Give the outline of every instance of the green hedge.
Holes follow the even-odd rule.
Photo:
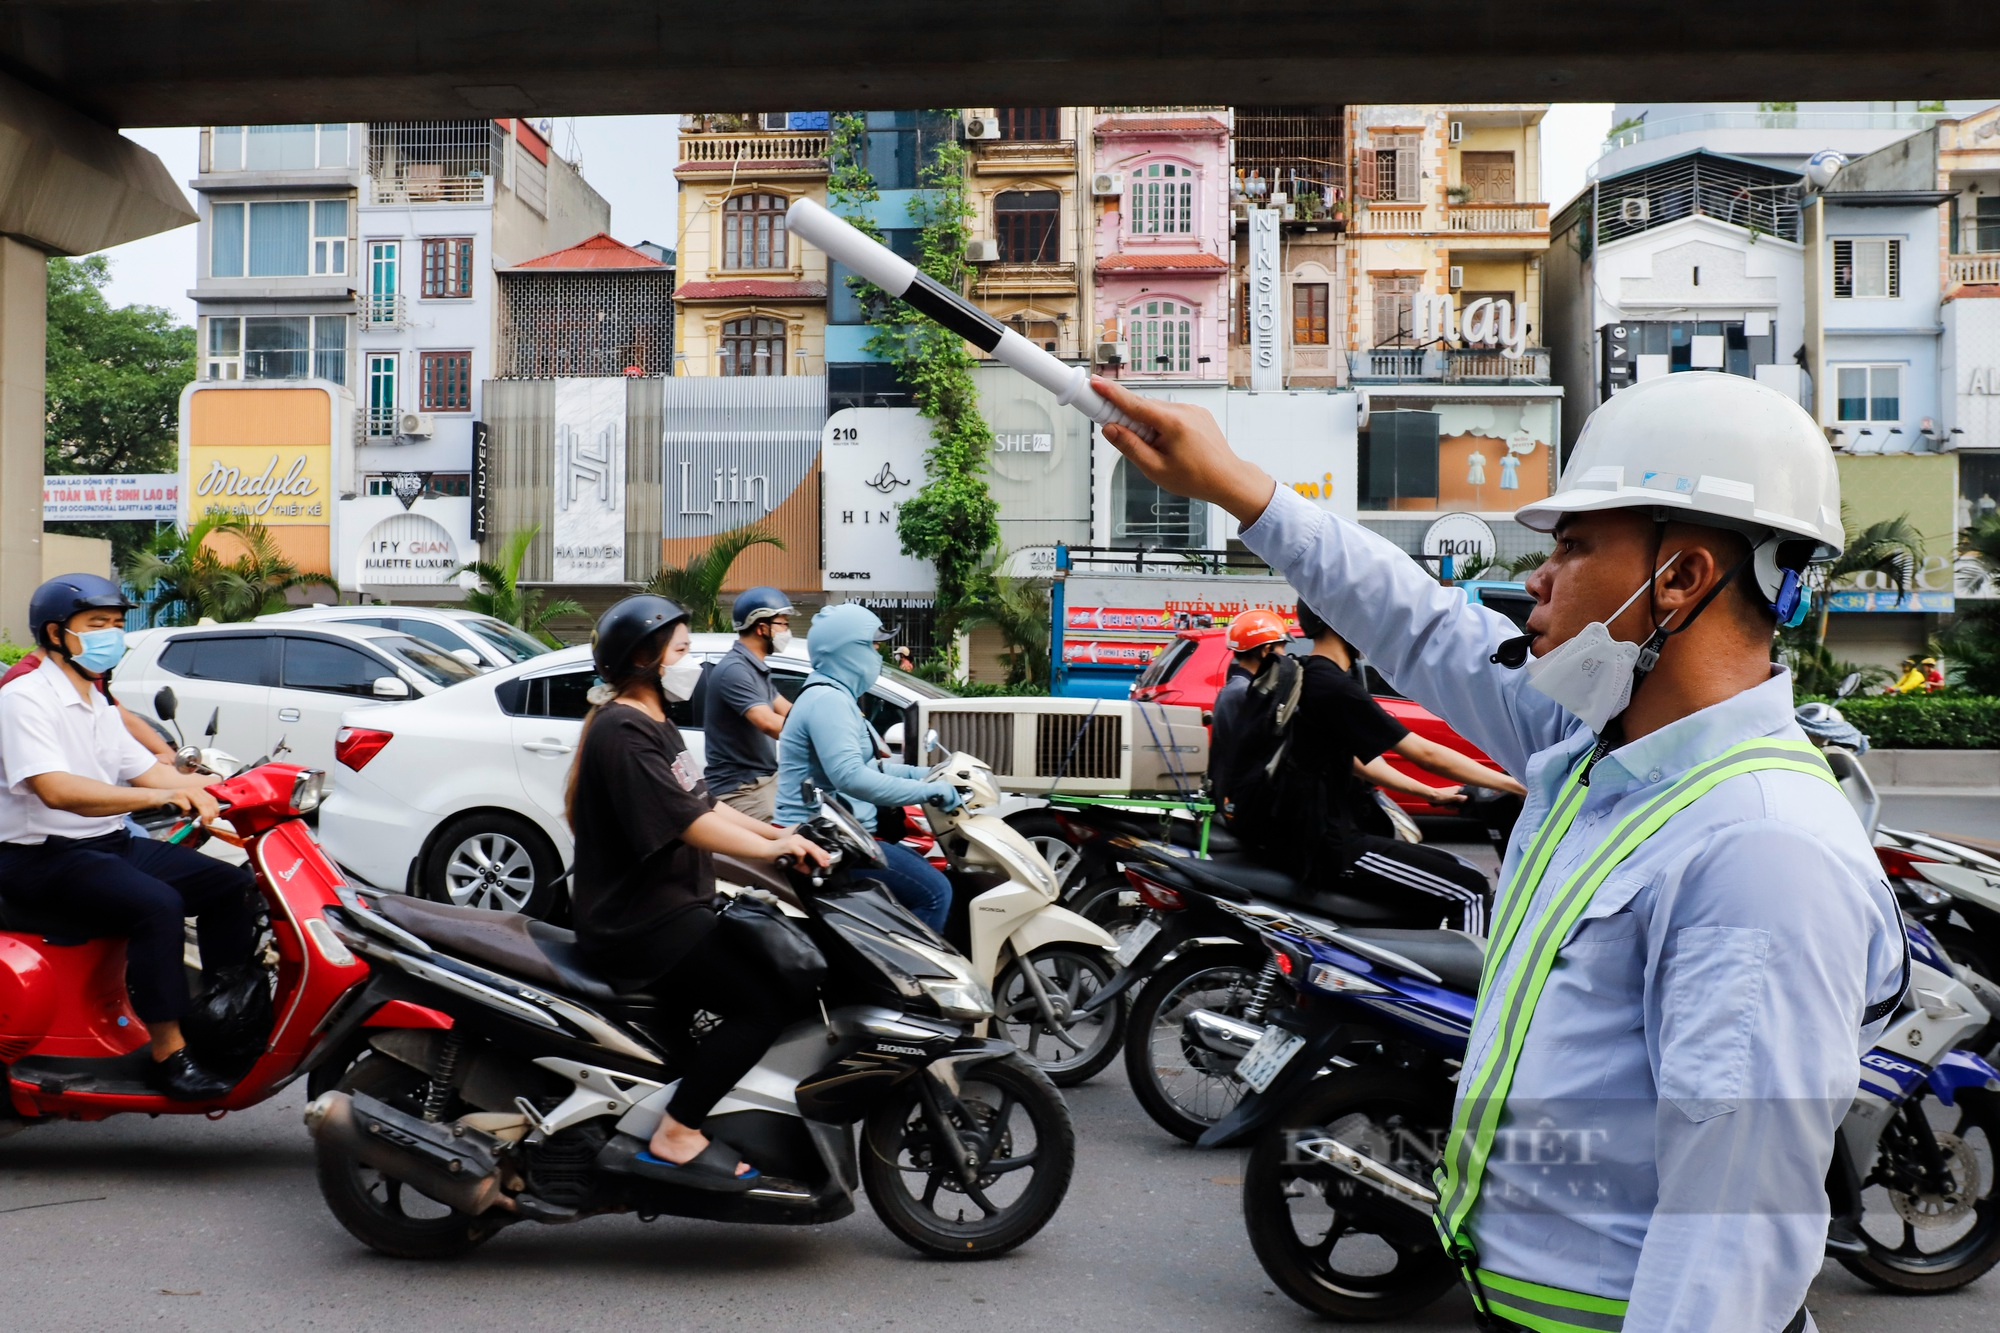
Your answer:
[[[0,666],[12,666],[31,651],[30,646],[15,643],[9,640],[0,639]]]
[[[1869,737],[1872,747],[1892,749],[2000,749],[2000,697],[1948,693],[1933,695],[1851,698],[1837,702],[1844,716]]]
[[[1014,683],[944,682],[941,687],[949,690],[961,697],[1049,697],[1050,691],[1046,684]]]

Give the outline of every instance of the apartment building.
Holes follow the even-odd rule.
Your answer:
[[[1094,227],[1098,210],[1088,173],[1091,144],[1089,109],[1070,107],[968,109],[961,123],[970,158],[968,173],[973,298],[993,316],[1058,357],[1088,358],[1095,332],[1086,315],[1095,250]]]
[[[1229,381],[1236,386],[1334,387],[1344,383],[1345,257],[1349,185],[1344,108],[1246,106],[1233,108],[1229,189],[1234,239]],[[1253,345],[1259,342],[1251,270],[1261,240],[1277,251],[1267,258],[1275,278],[1271,306],[1261,313],[1269,343],[1255,353],[1264,376],[1253,375]],[[1274,234],[1265,239],[1254,234],[1251,219],[1255,209],[1276,210]]]

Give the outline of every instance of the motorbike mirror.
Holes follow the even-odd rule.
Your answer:
[[[941,743],[939,734],[936,728],[931,728],[926,731],[923,740],[923,752],[926,757],[933,753],[943,752],[944,748]]]
[[[1844,677],[1836,688],[1836,697],[1844,699],[1853,695],[1860,685],[1862,677],[1860,672],[1853,672]]]
[[[398,677],[392,676],[382,676],[374,679],[370,690],[374,697],[388,699],[408,699],[411,692],[407,683]]]
[[[174,722],[177,710],[177,698],[171,686],[163,686],[156,692],[153,702],[156,716],[166,722]]]
[[[199,750],[191,745],[182,745],[176,752],[174,758],[174,766],[179,773],[190,774],[201,770],[201,758]]]
[[[205,730],[205,736],[211,740],[219,733],[219,706],[212,711]]]
[[[810,809],[818,809],[823,803],[822,794],[816,783],[808,779],[801,782],[801,800],[803,805]]]
[[[278,756],[292,752],[286,736],[281,735],[280,739],[270,752],[265,762],[276,759]]]

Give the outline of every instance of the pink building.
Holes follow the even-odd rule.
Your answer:
[[[1129,348],[1123,365],[1106,368],[1127,379],[1227,380],[1229,313],[1228,109],[1224,108],[1096,108],[1092,184],[1097,201],[1093,287],[1099,342]]]

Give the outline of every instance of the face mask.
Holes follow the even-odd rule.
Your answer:
[[[1582,720],[1593,734],[1601,734],[1608,723],[1624,711],[1629,702],[1644,645],[1612,638],[1607,622],[1617,620],[1679,558],[1676,552],[1606,620],[1594,621],[1549,654],[1526,662],[1528,684]]]
[[[121,628],[114,627],[81,632],[70,631],[78,640],[81,646],[71,659],[79,668],[95,673],[102,673],[116,666],[126,652],[125,633]]]
[[[784,652],[793,643],[793,633],[787,629],[773,630],[770,640],[772,651],[778,653]]]
[[[689,699],[700,680],[701,664],[692,658],[684,657],[679,661],[662,667],[660,674],[662,690],[668,700],[677,702]]]

